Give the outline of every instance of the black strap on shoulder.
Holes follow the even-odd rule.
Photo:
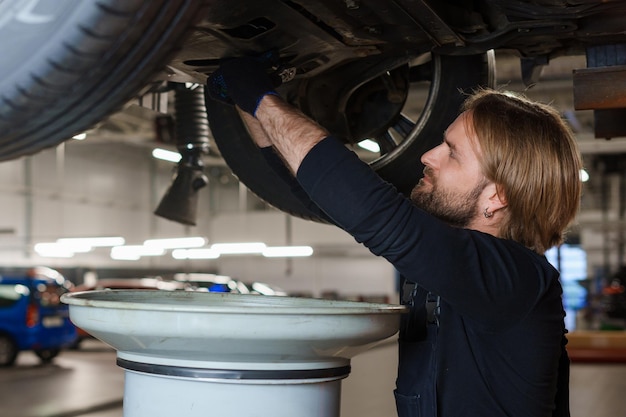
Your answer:
[[[425,306],[427,314],[428,323],[432,324],[436,324],[437,327],[439,327],[440,305],[440,297],[430,292],[428,292],[426,299]]]
[[[400,339],[407,341],[416,341],[425,340],[427,333],[427,324],[434,324],[439,325],[440,297],[425,290],[416,283],[407,280],[403,278],[401,293],[401,303],[410,307],[409,313],[403,316],[400,331]]]

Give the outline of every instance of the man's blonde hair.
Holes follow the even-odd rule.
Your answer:
[[[578,213],[582,189],[580,174],[582,162],[573,133],[557,111],[551,106],[532,101],[518,94],[483,89],[476,92],[465,101],[462,110],[471,113],[471,127],[482,151],[481,163],[484,175],[497,185],[498,191],[508,204],[500,231],[501,237],[514,240],[539,253],[543,253],[551,247],[562,243],[565,231]]]

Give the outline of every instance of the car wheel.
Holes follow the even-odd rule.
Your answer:
[[[76,0],[32,1],[19,0],[0,3],[0,52],[0,160],[12,159],[54,146],[84,131],[119,109],[146,86],[148,79],[166,63],[186,33],[191,23],[195,21],[204,2],[192,0],[112,0],[84,1]]]
[[[76,339],[68,348],[72,350],[80,350],[82,342],[84,339],[81,337],[77,337]]]
[[[0,366],[5,367],[13,365],[16,359],[18,354],[18,350],[17,346],[15,342],[12,338],[7,335],[0,335]]]
[[[337,72],[317,81],[312,79],[294,89],[307,92],[295,101],[301,109],[334,133],[338,133],[383,178],[394,185],[399,191],[407,195],[422,175],[421,155],[441,142],[444,130],[455,118],[467,93],[480,86],[492,86],[494,81],[494,64],[493,52],[481,55],[461,56],[449,56],[431,55],[391,68],[350,90],[349,95],[339,97],[333,94],[352,76],[350,71]],[[213,137],[222,156],[235,175],[256,195],[281,210],[302,218],[320,220],[291,194],[289,188],[268,165],[250,138],[235,108],[207,97],[207,112]],[[357,146],[366,137],[378,145],[378,152],[359,151]],[[341,108],[335,108],[333,103],[344,103]],[[335,87],[328,87],[333,82],[337,82]]]
[[[49,363],[60,353],[60,349],[42,349],[38,350],[34,350],[35,354],[39,357],[42,363]]]

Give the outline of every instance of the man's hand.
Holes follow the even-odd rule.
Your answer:
[[[268,65],[257,58],[244,57],[244,58],[229,59],[222,62],[218,70],[213,73],[208,79],[207,84],[210,96],[218,100],[229,103],[229,99],[244,111],[256,117],[256,111],[261,100],[267,95],[278,95],[274,88],[281,83],[277,80],[273,80],[267,72]]]
[[[280,98],[275,89],[282,81],[280,76],[267,74],[274,63],[265,56],[230,59],[221,62],[220,67],[209,77],[207,84],[209,95],[215,99],[225,102],[233,101],[241,110],[254,117],[243,117],[257,145],[263,147],[273,145],[283,158],[291,171],[295,174],[301,162],[312,147],[326,137],[328,133],[325,129]]]
[[[210,97],[214,100],[220,101],[226,104],[235,105],[229,95],[227,86],[222,74],[222,72],[218,69],[211,74],[207,81],[207,90]]]

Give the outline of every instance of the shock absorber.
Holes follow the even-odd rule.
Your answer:
[[[173,182],[155,211],[156,215],[187,225],[195,225],[197,217],[198,194],[199,190],[208,184],[208,179],[204,172],[204,164],[201,157],[209,152],[209,127],[204,99],[203,85],[195,85],[188,87],[183,84],[175,84],[174,88],[175,96],[175,104],[176,146],[182,157],[178,164]]]

